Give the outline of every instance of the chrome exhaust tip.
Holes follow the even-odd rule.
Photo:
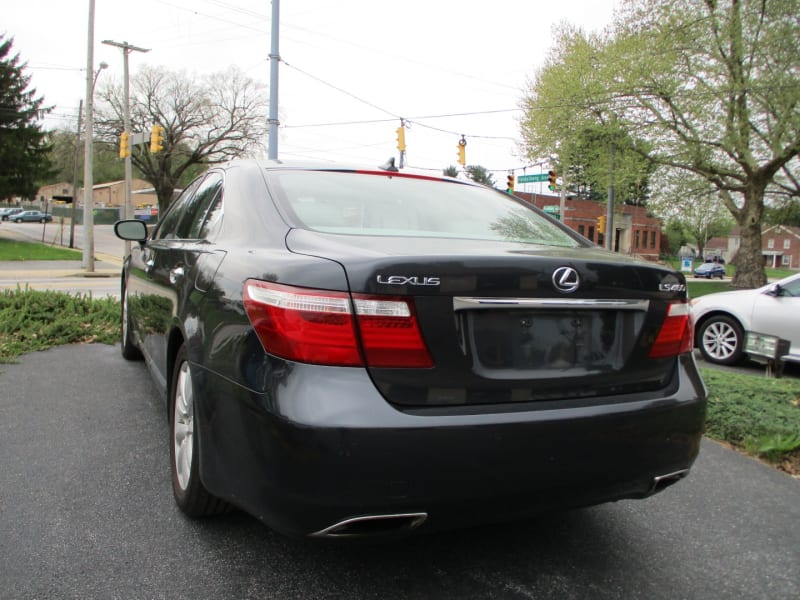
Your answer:
[[[427,513],[422,512],[418,513],[383,514],[375,515],[367,515],[349,518],[309,535],[312,537],[338,538],[357,537],[377,537],[387,535],[406,533],[420,526],[427,518]]]
[[[659,492],[687,476],[689,472],[689,469],[684,469],[670,473],[654,477],[648,494],[651,495]]]

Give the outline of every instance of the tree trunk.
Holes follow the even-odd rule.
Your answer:
[[[735,264],[736,271],[732,283],[733,287],[748,288],[755,288],[765,285],[767,281],[764,269],[764,261],[762,251],[761,227],[763,208],[763,190],[751,189],[746,192],[744,205],[738,213],[737,220],[740,227],[741,243],[736,255]]]

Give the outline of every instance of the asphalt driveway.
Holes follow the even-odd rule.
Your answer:
[[[169,480],[166,415],[142,363],[124,362],[117,347],[80,344],[22,356],[20,363],[0,367],[0,598],[381,598],[602,598],[799,598],[800,587],[800,481],[706,440],[690,477],[652,498],[545,516],[522,523],[445,533],[384,545],[348,545],[285,539],[240,512],[211,520],[191,521],[173,506]]]

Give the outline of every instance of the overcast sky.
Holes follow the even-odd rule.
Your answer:
[[[405,0],[397,3],[368,0],[285,0],[281,1],[279,106],[281,121],[279,159],[313,159],[378,164],[397,154],[395,136],[400,116],[413,121],[406,133],[408,166],[439,170],[457,163],[457,142],[465,134],[467,164],[479,164],[492,171],[496,182],[504,181],[507,170],[540,172],[518,153],[520,102],[527,81],[541,65],[551,45],[552,25],[565,20],[589,30],[600,30],[610,22],[618,0],[563,0],[559,2],[528,0]],[[95,64],[109,63],[99,77],[122,79],[122,50],[100,43],[108,39],[150,49],[145,55],[134,51],[129,57],[132,74],[145,63],[193,73],[218,72],[234,64],[255,80],[269,82],[270,0],[95,0]],[[5,5],[1,30],[14,39],[14,49],[28,65],[34,87],[55,109],[47,121],[48,128],[76,128],[78,102],[84,97],[89,0],[23,0]]]

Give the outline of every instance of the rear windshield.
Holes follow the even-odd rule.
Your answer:
[[[268,171],[268,177],[273,189],[297,226],[320,232],[356,235],[443,237],[517,242],[578,248],[579,242],[548,219],[511,197],[488,188],[443,180],[379,173],[320,171]]]

